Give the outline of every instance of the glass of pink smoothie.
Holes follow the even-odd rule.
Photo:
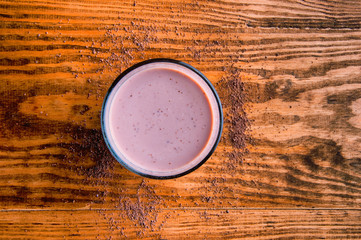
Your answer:
[[[223,119],[221,102],[214,88],[208,79],[199,71],[186,63],[170,59],[152,59],[137,64],[128,69],[119,76],[111,86],[104,100],[101,116],[101,123],[104,139],[113,156],[126,168],[142,176],[159,179],[168,179],[182,176],[193,171],[202,165],[213,153],[220,139],[223,125]]]

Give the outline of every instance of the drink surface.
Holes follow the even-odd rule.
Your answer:
[[[109,127],[110,133],[118,150],[130,161],[141,168],[157,172],[166,172],[182,167],[196,158],[209,142],[212,130],[212,119],[213,111],[206,93],[194,79],[176,70],[158,67],[144,70],[137,73],[125,81],[117,90],[110,104],[109,113]]]

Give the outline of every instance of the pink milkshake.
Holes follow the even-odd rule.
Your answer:
[[[154,178],[172,178],[181,176],[199,167],[209,158],[219,141],[223,123],[221,106],[218,96],[209,81],[198,71],[189,65],[178,61],[167,59],[153,59],[136,65],[121,74],[111,87],[104,101],[102,116],[102,129],[107,145],[116,159],[128,169],[143,176]]]

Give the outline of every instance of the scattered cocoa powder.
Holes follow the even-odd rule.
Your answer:
[[[158,221],[159,206],[163,200],[155,193],[153,188],[149,186],[144,179],[138,186],[136,197],[136,200],[133,199],[124,195],[120,195],[115,205],[115,209],[106,210],[106,209],[97,211],[107,222],[111,233],[119,234],[124,237],[127,237],[125,225],[129,225],[129,220],[133,223],[137,238],[146,237],[155,237],[159,235],[155,232],[157,222],[159,226],[164,222],[159,224]],[[134,232],[131,232],[132,238],[134,238]]]
[[[129,26],[124,26],[120,20],[118,22],[111,25],[106,25],[101,29],[97,29],[100,31],[104,31],[104,38],[98,42],[92,41],[92,45],[88,46],[94,58],[94,63],[99,65],[99,71],[101,74],[105,72],[112,72],[118,74],[130,66],[135,59],[144,59],[145,50],[149,45],[151,43],[157,40],[154,34],[158,31],[156,28],[143,24],[141,20],[134,19]],[[103,57],[106,48],[108,56]]]
[[[146,180],[145,182],[144,178],[138,187],[137,192],[137,198],[135,202],[129,198],[119,197],[119,203],[118,207],[126,212],[127,217],[134,222],[136,226],[139,226],[146,229],[151,228],[153,231],[157,220],[158,214],[158,210],[157,206],[159,206],[163,201],[161,197],[156,194],[153,188],[146,184]]]
[[[248,135],[250,126],[250,122],[247,117],[247,114],[244,109],[244,105],[246,101],[245,87],[240,75],[240,70],[237,68],[231,67],[226,74],[217,84],[221,88],[220,94],[224,108],[227,109],[224,120],[227,131],[227,135],[223,136],[222,140],[227,144],[232,145],[232,151],[226,153],[228,160],[226,164],[226,169],[229,173],[236,174],[237,166],[242,163],[243,156],[247,151],[247,142],[250,142],[250,136]]]
[[[231,206],[232,202],[226,201],[229,197],[232,201],[237,199],[236,195],[237,193],[232,186],[235,177],[243,172],[242,166],[244,154],[248,152],[247,148],[247,144],[252,142],[249,135],[250,127],[250,122],[244,109],[244,105],[247,100],[244,84],[240,75],[241,71],[240,69],[233,67],[225,67],[224,71],[224,75],[221,80],[217,82],[216,87],[220,97],[225,112],[224,121],[224,126],[225,130],[223,133],[220,145],[230,146],[232,148],[224,148],[223,152],[214,153],[219,154],[224,162],[220,163],[216,168],[211,168],[208,170],[214,172],[208,177],[202,179],[203,185],[197,190],[201,193],[200,200],[206,204],[210,203],[214,204],[217,203],[221,205],[225,203]],[[232,178],[224,177],[231,174]]]
[[[126,229],[123,227],[125,222],[132,222],[137,230],[137,238],[147,235],[151,235],[155,229],[158,218],[159,208],[163,201],[161,197],[157,195],[153,188],[144,179],[139,185],[135,195],[128,193],[132,191],[122,184],[123,176],[113,170],[118,163],[111,155],[105,143],[100,129],[87,129],[85,120],[81,125],[75,125],[69,126],[67,132],[73,140],[71,143],[61,143],[62,147],[69,149],[71,156],[64,157],[64,160],[74,166],[74,171],[79,175],[83,176],[83,184],[93,186],[97,189],[91,197],[94,203],[106,203],[110,210],[106,209],[97,209],[98,214],[107,221],[110,237],[114,234],[127,237]],[[158,40],[153,36],[157,29],[144,25],[140,20],[134,19],[130,25],[124,26],[120,21],[116,24],[108,25],[98,29],[98,31],[104,31],[104,37],[97,39],[91,39],[85,49],[79,51],[82,57],[88,57],[88,61],[98,65],[99,80],[86,76],[86,65],[73,74],[74,78],[84,77],[89,96],[96,94],[97,100],[101,100],[109,86],[119,73],[131,65],[135,59],[143,59],[145,51],[151,42]],[[110,82],[100,76],[105,73],[110,73],[113,77]],[[73,111],[79,111],[80,116],[85,114],[88,109],[83,107]],[[136,177],[126,170],[123,170],[128,173],[127,177],[133,177],[136,182]],[[77,88],[72,91],[76,92]],[[164,221],[160,224],[164,225]]]
[[[123,176],[115,174],[113,170],[117,163],[115,159],[111,156],[103,140],[100,129],[86,129],[84,126],[70,130],[74,143],[63,147],[71,148],[73,161],[78,166],[75,171],[85,177],[83,182],[92,186],[97,186],[97,191],[93,197],[95,203],[105,203],[109,198],[113,201],[108,203],[118,211],[98,210],[99,215],[107,221],[110,233],[115,233],[127,238],[126,228],[122,227],[126,221],[131,221],[138,230],[137,236],[139,239],[155,229],[158,218],[159,210],[163,200],[147,182],[143,180],[139,185],[135,195],[129,194],[126,186],[113,184],[121,181]],[[100,101],[109,86],[119,73],[124,70],[136,61],[145,58],[145,53],[151,44],[158,41],[157,36],[158,32],[166,33],[171,28],[163,27],[156,28],[143,24],[142,19],[135,19],[129,24],[123,25],[120,18],[117,23],[100,27],[97,31],[104,31],[103,38],[89,40],[86,48],[79,53],[83,59],[87,57],[87,61],[98,65],[97,70],[99,81],[88,76],[86,66],[73,72],[74,78],[84,78],[89,86],[88,96],[95,94]],[[227,180],[219,175],[223,173],[237,174],[238,165],[242,162],[242,156],[246,152],[247,132],[249,124],[244,108],[245,98],[244,85],[241,80],[239,68],[224,68],[224,76],[217,85],[223,106],[226,110],[225,121],[226,134],[222,139],[223,144],[232,146],[232,151],[225,153],[227,161],[224,167],[214,177],[202,179],[202,184],[207,190],[199,197],[204,203],[211,203],[226,191],[231,193],[232,189],[225,189],[224,184]],[[207,39],[201,40],[196,36],[200,33],[196,32],[192,40],[183,52],[190,52],[187,57],[204,65],[209,63],[202,63],[203,59],[210,59],[214,57],[220,57],[227,58],[222,54],[227,47],[224,41]],[[176,27],[173,32],[178,36],[184,37],[189,28]],[[208,215],[206,211],[200,216],[208,221]],[[104,73],[112,73],[106,80],[102,77]],[[82,162],[84,158],[92,160],[90,162]],[[159,224],[159,229],[164,225],[165,220]],[[222,65],[226,66],[230,63],[225,61]],[[162,43],[167,43],[165,38]],[[134,1],[134,6],[138,5]]]
[[[206,221],[210,220],[211,218],[208,213],[207,211],[203,211],[199,212],[199,214],[200,218],[202,218]]]
[[[93,199],[94,204],[102,204],[107,203],[108,208],[96,210],[107,222],[110,232],[110,236],[115,233],[127,237],[126,230],[122,227],[125,223],[129,224],[129,221],[133,223],[139,237],[151,234],[155,229],[158,218],[158,213],[163,200],[148,183],[144,178],[137,188],[135,195],[127,193],[128,189],[121,184],[123,176],[116,173],[113,169],[117,163],[110,153],[105,144],[100,130],[88,129],[81,127],[68,128],[69,134],[73,139],[73,142],[69,144],[62,143],[61,146],[69,149],[72,155],[65,158],[66,161],[74,166],[73,170],[79,175],[84,176],[82,184],[97,187],[93,196],[87,196]],[[126,170],[123,170],[130,175],[133,175]],[[112,202],[106,202],[110,198]]]

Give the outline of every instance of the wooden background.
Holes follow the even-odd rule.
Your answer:
[[[219,0],[212,1],[154,0],[115,1],[54,0],[0,0],[0,239],[283,239],[336,239],[361,238],[361,2],[357,0]],[[111,157],[102,140],[99,117],[103,98],[109,86],[119,73],[134,63],[156,57],[174,58],[191,64],[203,72],[217,88],[223,104],[226,122],[222,139],[215,153],[208,162],[195,172],[177,179],[161,181],[144,179],[126,170]]]

